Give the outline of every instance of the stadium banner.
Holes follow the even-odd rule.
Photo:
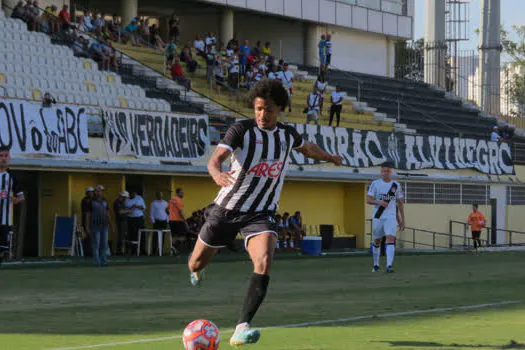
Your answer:
[[[386,161],[391,161],[396,169],[413,170],[432,168],[449,170],[458,169],[474,168],[485,174],[515,174],[511,146],[507,143],[501,143],[480,139],[418,135],[399,134],[387,132],[372,131],[300,124],[291,124],[306,140],[317,144],[327,152],[341,155],[344,160],[342,165],[352,167],[368,167],[377,166]],[[300,152],[293,151],[291,157],[292,163],[298,165],[316,164],[320,162],[304,157]]]
[[[109,156],[134,156],[138,158],[153,158],[165,161],[186,161],[200,159],[206,154],[209,146],[208,117],[204,115],[200,116],[158,112],[118,109],[105,109],[104,113],[105,129],[105,142]]]
[[[81,156],[89,153],[87,116],[83,107],[70,105],[60,105],[47,108],[43,108],[40,104],[22,100],[0,99],[0,146],[9,146],[12,154],[25,154],[29,155],[39,154],[60,157]]]

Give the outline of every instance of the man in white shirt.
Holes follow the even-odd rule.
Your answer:
[[[153,229],[162,230],[167,229],[168,223],[168,210],[167,212],[168,205],[167,201],[163,200],[163,192],[156,192],[156,200],[152,201],[150,211],[150,219],[153,225]]]
[[[293,72],[290,71],[288,67],[288,63],[284,63],[283,70],[281,77],[281,82],[282,80],[283,85],[288,93],[289,97],[289,112],[292,112],[292,107],[291,109],[292,104],[293,86],[293,82],[294,76]]]
[[[319,112],[320,108],[319,106],[320,98],[315,87],[314,87],[312,92],[307,96],[307,106],[303,112],[307,113],[307,118],[306,123],[309,124],[312,120],[317,126],[318,122]]]
[[[374,263],[372,272],[380,272],[379,264],[381,248],[380,249],[381,239],[386,235],[386,241],[387,273],[393,272],[393,263],[395,252],[395,244],[397,228],[398,223],[401,230],[405,228],[404,203],[404,197],[400,183],[396,181],[392,180],[393,166],[390,162],[382,163],[381,170],[381,179],[373,181],[367,194],[366,203],[375,206],[372,221],[373,257]],[[399,222],[397,220],[399,208]]]
[[[205,52],[205,43],[201,35],[198,35],[196,38],[195,42],[194,40],[194,47],[197,55],[202,56],[204,56]]]
[[[207,49],[210,44],[211,46],[211,52],[207,52],[210,53],[215,53],[216,43],[216,38],[213,32],[209,32],[209,33],[205,40],[205,45]]]
[[[343,102],[344,94],[341,90],[341,89],[340,85],[336,85],[336,90],[332,92],[331,97],[331,106],[330,111],[329,126],[332,126],[332,123],[334,115],[336,116],[336,122],[337,122],[336,126],[339,127],[340,121],[340,116],[342,108]]]
[[[126,240],[129,242],[138,240],[138,230],[145,228],[144,217],[144,212],[146,208],[145,202],[142,197],[138,194],[136,190],[132,190],[130,194],[130,198],[126,200],[125,205],[126,210],[127,209],[131,211],[128,215],[128,236]],[[131,247],[127,247],[126,252],[131,252]],[[144,240],[141,241],[144,242]]]

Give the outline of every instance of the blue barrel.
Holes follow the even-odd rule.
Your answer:
[[[322,237],[312,236],[305,236],[302,241],[302,250],[303,254],[316,255],[320,255],[322,251]]]

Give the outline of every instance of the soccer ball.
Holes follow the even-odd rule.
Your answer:
[[[220,340],[220,334],[218,328],[210,321],[202,319],[198,319],[188,324],[183,333],[183,342],[186,350],[216,350],[219,348]]]

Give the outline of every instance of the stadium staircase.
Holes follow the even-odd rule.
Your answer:
[[[357,96],[359,102],[365,102],[390,118],[399,122],[402,126],[407,126],[410,131],[416,130],[418,134],[427,134],[447,136],[456,136],[480,138],[488,138],[492,127],[498,124],[497,120],[493,118],[482,116],[477,108],[463,103],[462,99],[449,97],[444,90],[437,89],[428,84],[373,75],[330,69],[328,82],[333,86],[339,84],[348,95]],[[315,75],[318,71],[317,67],[300,66],[301,69],[306,71],[311,75]]]

